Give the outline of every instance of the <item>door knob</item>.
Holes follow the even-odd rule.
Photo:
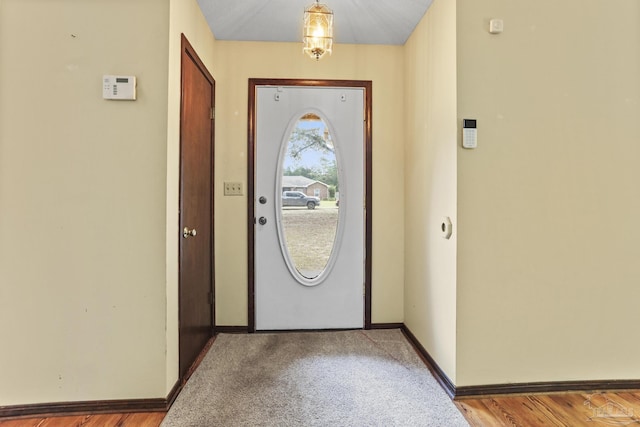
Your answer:
[[[260,225],[265,225],[267,223],[267,219],[264,217],[260,217],[258,221]]]
[[[195,237],[197,233],[196,229],[195,228],[190,230],[189,229],[188,227],[184,227],[183,232],[183,236],[184,238],[188,238],[190,236]]]

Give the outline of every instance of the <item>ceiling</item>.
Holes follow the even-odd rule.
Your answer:
[[[291,42],[301,42],[303,13],[306,6],[312,4],[314,0],[198,0],[199,5],[214,35],[217,40]],[[346,44],[374,44],[403,45],[421,19],[433,0],[322,0],[334,13],[334,42]]]

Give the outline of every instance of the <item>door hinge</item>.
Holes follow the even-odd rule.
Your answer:
[[[213,107],[211,107],[210,112],[210,118],[211,120],[215,119],[215,108]]]
[[[212,292],[208,292],[208,296],[207,294],[208,300],[208,302],[211,306],[213,303],[213,294]]]

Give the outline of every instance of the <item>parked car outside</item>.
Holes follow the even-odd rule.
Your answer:
[[[299,191],[284,191],[282,197],[282,206],[305,206],[309,209],[315,209],[315,207],[320,205],[320,199],[316,197],[309,196]]]

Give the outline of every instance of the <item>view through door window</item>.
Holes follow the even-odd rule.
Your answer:
[[[318,115],[310,113],[304,115],[298,120],[289,137],[283,154],[281,184],[282,182],[282,209],[281,213],[282,225],[280,237],[284,242],[289,264],[305,279],[317,279],[330,263],[331,256],[336,239],[339,217],[339,201],[338,161],[333,140],[327,125]]]

